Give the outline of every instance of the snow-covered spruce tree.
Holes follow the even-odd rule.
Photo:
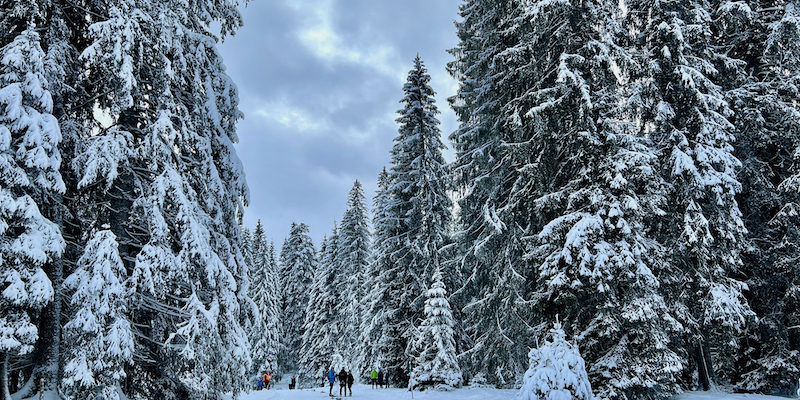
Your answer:
[[[467,374],[497,385],[515,385],[527,368],[526,349],[530,347],[533,335],[528,327],[535,325],[529,316],[535,315],[519,299],[525,299],[528,274],[521,238],[529,234],[525,229],[529,224],[523,218],[533,218],[532,206],[526,203],[529,198],[515,186],[521,165],[512,165],[509,153],[517,147],[503,146],[502,142],[510,135],[511,125],[500,110],[501,106],[524,94],[530,82],[518,74],[514,65],[494,62],[497,56],[518,41],[519,30],[531,24],[513,25],[513,16],[519,14],[521,1],[467,0],[460,7],[461,21],[456,24],[459,43],[451,52],[455,59],[448,66],[449,73],[460,82],[457,94],[449,99],[459,121],[459,128],[449,136],[456,154],[452,167],[455,187],[459,195],[457,245],[456,258],[466,278],[463,286],[454,286],[453,304],[463,307],[465,329],[472,346],[462,354]]]
[[[267,346],[265,353],[266,358],[270,363],[273,373],[280,375],[282,373],[282,369],[278,362],[279,357],[281,350],[281,339],[283,336],[283,325],[281,319],[281,298],[282,288],[280,284],[278,258],[276,252],[274,243],[270,242],[268,246],[267,255],[267,265],[264,278],[268,287],[269,300],[262,309],[262,317],[266,322],[266,330],[272,336],[268,339]]]
[[[35,2],[36,6],[23,2],[15,2],[15,6],[23,8],[42,21],[37,27],[44,52],[44,74],[53,103],[52,114],[58,121],[62,137],[58,147],[62,160],[70,160],[73,153],[76,134],[80,126],[78,115],[82,110],[78,106],[87,100],[77,95],[76,89],[80,74],[84,71],[77,48],[79,41],[74,38],[86,22],[74,16],[81,12],[72,5],[62,2]],[[72,266],[81,254],[83,240],[77,238],[82,225],[76,222],[71,211],[75,178],[69,162],[62,162],[60,171],[65,184],[64,195],[60,192],[49,192],[48,207],[41,211],[59,227],[66,244],[63,255],[44,265],[43,269],[51,281],[54,289],[54,300],[40,312],[38,320],[39,338],[31,358],[32,370],[25,369],[24,373],[33,384],[26,384],[21,388],[31,390],[27,393],[23,390],[15,394],[21,398],[40,391],[55,391],[60,383],[61,361],[62,312],[65,304],[61,293],[65,270]],[[12,18],[22,17],[23,13],[13,12],[8,15]]]
[[[348,362],[354,363],[357,358],[357,354],[362,344],[357,341],[360,331],[362,318],[364,311],[362,306],[363,292],[363,280],[369,265],[371,235],[370,231],[366,201],[361,183],[356,180],[348,195],[347,206],[340,224],[337,249],[339,257],[338,263],[339,267],[335,272],[336,285],[333,289],[335,293],[339,293],[338,309],[341,313],[337,316],[342,330],[343,354],[350,355]]]
[[[636,58],[641,68],[632,74],[632,102],[640,111],[636,118],[642,133],[653,139],[663,176],[668,183],[666,213],[658,223],[658,239],[667,251],[666,267],[661,277],[662,291],[667,296],[673,314],[685,328],[678,349],[689,362],[681,381],[684,388],[694,388],[690,370],[695,369],[704,388],[709,388],[717,378],[728,381],[733,357],[727,357],[737,348],[737,340],[753,314],[743,294],[747,287],[741,280],[741,251],[746,246],[745,229],[735,196],[742,189],[735,173],[740,163],[733,154],[734,129],[729,119],[731,112],[722,90],[716,82],[718,70],[714,69],[714,62],[720,55],[710,41],[710,5],[707,1],[655,2],[637,1],[629,2],[625,22],[625,31],[634,33],[629,50]]]
[[[226,392],[238,392],[245,384],[250,363],[247,337],[242,325],[257,311],[247,295],[249,278],[239,246],[240,234],[239,224],[247,194],[241,166],[232,147],[236,140],[235,123],[240,117],[236,89],[224,71],[211,27],[220,26],[223,35],[230,33],[242,22],[235,3],[198,2],[188,6],[170,1],[143,4],[121,1],[94,10],[82,57],[87,70],[81,88],[88,98],[97,100],[84,105],[84,115],[90,116],[93,109],[103,110],[113,122],[110,128],[91,118],[73,163],[78,179],[77,195],[82,203],[100,206],[80,210],[83,222],[93,227],[107,224],[118,239],[120,256],[129,271],[137,300],[130,313],[135,330],[136,360],[125,386],[129,397],[149,398],[156,394],[176,397],[197,396],[215,398]]]
[[[456,352],[453,327],[455,323],[447,297],[447,293],[441,272],[437,269],[433,274],[431,286],[427,289],[424,308],[425,318],[419,328],[420,334],[415,340],[414,346],[417,354],[414,368],[410,378],[409,387],[422,386],[439,386],[452,388],[460,386],[462,382],[462,372],[459,366]]]
[[[304,322],[306,310],[308,305],[309,293],[317,263],[314,245],[310,236],[308,226],[304,223],[292,223],[289,234],[282,247],[280,254],[280,279],[282,291],[282,300],[281,318],[284,328],[284,354],[280,363],[285,370],[290,371],[297,369],[301,354],[301,348],[304,329]]]
[[[249,241],[251,254],[249,257],[250,295],[257,308],[259,313],[257,317],[248,327],[248,334],[251,345],[253,363],[250,375],[252,377],[268,372],[279,374],[276,357],[277,353],[277,345],[280,340],[279,322],[280,312],[279,306],[280,296],[276,283],[277,277],[277,271],[274,262],[274,248],[269,245],[262,223],[259,219]]]
[[[797,272],[794,261],[798,256],[797,234],[792,232],[796,223],[796,189],[783,190],[792,186],[791,179],[800,128],[800,113],[797,106],[800,95],[800,48],[797,43],[800,38],[800,4],[792,1],[750,1],[746,2],[718,2],[713,17],[714,40],[721,54],[714,66],[720,71],[721,83],[732,112],[730,119],[736,129],[735,154],[743,164],[737,174],[743,188],[737,198],[748,233],[749,242],[742,255],[749,290],[746,294],[753,310],[759,317],[758,323],[748,324],[739,358],[734,366],[735,379],[740,390],[789,393],[800,370],[800,336],[787,327],[797,325],[799,320],[790,316],[797,307],[796,296],[791,294],[795,289]]]
[[[337,309],[339,311],[337,291],[335,286],[337,271],[333,269],[338,239],[338,229],[334,226],[331,236],[324,238],[320,252],[320,260],[314,274],[314,278],[309,291],[309,299],[305,314],[300,359],[299,384],[306,387],[316,387],[324,379],[326,371],[331,364],[333,355],[338,354],[341,347],[343,337],[338,318]]]
[[[392,268],[387,274],[387,311],[392,316],[388,321],[388,331],[393,347],[386,350],[385,359],[387,370],[397,385],[406,385],[408,378],[408,372],[405,367],[411,355],[410,345],[415,335],[415,328],[423,319],[424,288],[435,270],[441,266],[440,249],[449,242],[451,219],[450,208],[452,203],[447,194],[447,168],[441,152],[444,146],[441,140],[433,89],[429,86],[430,78],[421,59],[417,56],[404,86],[403,109],[399,110],[397,120],[399,127],[391,153],[390,190],[391,201],[387,211],[390,223],[389,236],[393,239],[385,246]]]
[[[53,285],[41,267],[61,256],[65,243],[57,226],[43,215],[42,202],[53,194],[63,192],[65,188],[59,171],[61,158],[58,148],[61,135],[58,123],[52,114],[53,105],[44,69],[44,53],[40,44],[40,37],[31,25],[0,50],[0,283],[0,328],[0,399],[10,399],[8,365],[10,358],[30,354],[39,333],[32,320],[46,304],[53,299]]]
[[[530,366],[524,377],[519,400],[565,400],[569,399],[580,400],[590,400],[594,399],[591,386],[586,371],[585,362],[576,346],[568,342],[565,334],[559,323],[555,323],[553,329],[550,330],[549,338],[541,347],[532,349],[529,354]]]
[[[543,321],[538,326],[549,325],[560,313],[564,324],[576,332],[575,338],[590,366],[589,375],[600,397],[610,399],[658,399],[677,392],[676,375],[682,370],[682,359],[668,347],[672,335],[680,328],[660,293],[658,278],[665,251],[650,235],[650,219],[664,213],[663,183],[658,173],[657,159],[645,137],[639,137],[624,119],[633,113],[622,107],[620,84],[630,65],[626,52],[613,39],[621,34],[615,20],[618,2],[600,0],[580,2],[540,2],[523,8],[511,26],[526,26],[516,44],[494,58],[496,65],[505,66],[511,77],[519,73],[519,82],[527,82],[526,91],[501,107],[501,115],[508,116],[509,135],[501,141],[509,151],[504,157],[520,171],[512,191],[512,201],[531,207],[532,215],[514,223],[524,224],[532,235],[524,239],[529,251],[524,258],[532,267],[529,303]]]
[[[63,326],[67,357],[64,368],[64,393],[71,399],[115,399],[126,398],[121,392],[121,383],[126,375],[124,367],[132,361],[134,348],[131,325],[127,318],[129,290],[125,268],[119,255],[116,237],[109,230],[102,230],[93,234],[74,270],[64,281],[64,286],[69,296],[69,303],[73,310],[73,317]]]
[[[373,202],[373,221],[374,233],[371,260],[365,280],[364,297],[362,301],[364,309],[358,342],[362,350],[357,363],[361,368],[359,372],[364,382],[368,381],[371,370],[387,366],[385,356],[391,348],[395,348],[393,336],[389,335],[388,322],[391,317],[388,300],[389,292],[396,266],[391,264],[389,249],[394,245],[390,230],[393,223],[389,209],[391,202],[391,179],[385,167],[379,175],[377,183],[378,187]]]

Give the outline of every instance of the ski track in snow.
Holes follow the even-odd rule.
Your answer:
[[[256,391],[240,396],[237,400],[296,400],[345,399],[394,400],[401,400],[412,399],[411,394],[408,390],[395,388],[387,389],[373,389],[368,385],[354,385],[352,397],[340,397],[336,396],[332,398],[328,396],[328,388],[303,389],[290,391],[285,389],[285,385],[279,384],[277,389]],[[433,390],[421,392],[414,392],[414,400],[515,400],[520,390],[471,387],[467,387],[448,392],[440,392]],[[752,394],[732,394],[720,392],[689,392],[673,397],[673,400],[786,400],[782,397]],[[338,382],[334,387],[334,393],[338,393]]]

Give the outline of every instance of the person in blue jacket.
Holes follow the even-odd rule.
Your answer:
[[[329,370],[327,375],[328,377],[330,389],[329,390],[329,394],[331,397],[333,396],[332,391],[336,377],[336,373],[333,368],[332,365]]]

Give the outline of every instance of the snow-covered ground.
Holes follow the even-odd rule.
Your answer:
[[[478,388],[468,387],[449,392],[440,392],[431,390],[413,393],[414,400],[512,400],[518,392],[517,390],[503,390],[491,388]],[[283,389],[256,391],[240,396],[239,400],[318,400],[328,398],[328,388],[320,388],[288,391]],[[412,399],[412,395],[408,390],[391,388],[383,389],[373,389],[368,385],[357,385],[353,386],[353,396],[341,399],[399,400]],[[338,382],[334,389],[334,393],[338,395]]]
[[[732,394],[720,392],[688,392],[674,397],[673,400],[786,400],[786,398],[782,397],[752,394]]]
[[[505,390],[490,388],[482,388],[468,387],[449,392],[428,391],[422,392],[413,392],[414,400],[514,400],[519,390]],[[279,389],[256,391],[240,396],[239,400],[318,400],[328,398],[328,388],[321,388],[297,390],[292,391],[281,389],[279,384]],[[401,400],[412,399],[411,393],[402,389],[374,389],[366,385],[354,385],[352,399],[387,400]],[[785,398],[772,396],[745,394],[731,394],[720,392],[691,392],[678,395],[672,400],[785,400]],[[334,393],[338,395],[338,383],[334,388]],[[342,397],[343,400],[351,397]]]

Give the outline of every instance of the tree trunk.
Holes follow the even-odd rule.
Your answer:
[[[11,400],[11,396],[9,387],[8,362],[8,355],[5,353],[0,353],[0,400]]]
[[[45,271],[52,283],[54,291],[53,301],[44,307],[40,315],[38,339],[34,373],[34,382],[38,385],[43,382],[44,386],[39,390],[55,390],[59,381],[59,364],[61,329],[61,317],[63,269],[63,260],[59,259],[45,265]]]
[[[713,380],[712,366],[708,352],[707,346],[701,342],[696,347],[695,354],[699,383],[703,391],[710,391]]]

